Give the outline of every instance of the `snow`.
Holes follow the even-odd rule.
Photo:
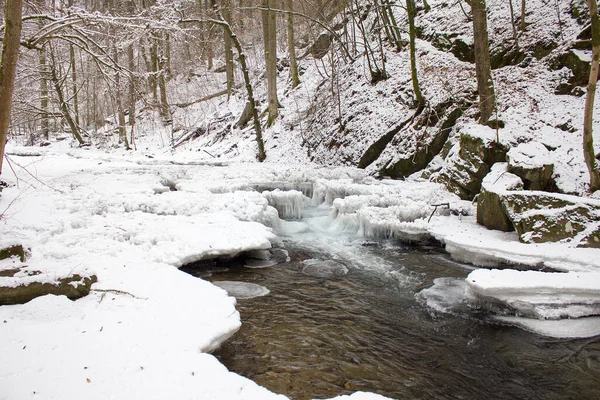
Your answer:
[[[512,266],[555,269],[564,273],[474,270],[466,281],[441,277],[419,294],[430,308],[444,312],[468,313],[467,300],[494,299],[494,307],[509,307],[528,317],[490,313],[495,320],[541,334],[561,338],[594,336],[600,334],[598,311],[600,256],[599,250],[575,248],[565,243],[523,244],[514,233],[491,231],[476,224],[474,206],[449,193],[440,185],[413,177],[404,181],[378,181],[368,175],[383,166],[377,162],[365,171],[338,166],[355,162],[375,140],[412,114],[409,67],[408,52],[387,52],[391,79],[370,86],[363,62],[345,65],[338,73],[346,78],[336,87],[343,114],[336,124],[337,107],[322,107],[332,102],[333,85],[323,85],[318,64],[308,60],[300,87],[290,91],[280,84],[281,117],[264,134],[268,157],[264,165],[255,164],[256,143],[251,130],[230,128],[246,102],[242,94],[174,109],[175,128],[162,126],[155,110],[146,110],[137,115],[138,150],[130,153],[110,148],[112,127],[105,126],[104,150],[71,148],[67,139],[43,148],[19,147],[10,142],[7,149],[16,177],[5,164],[3,178],[11,184],[0,196],[1,229],[0,247],[21,243],[32,251],[25,264],[13,258],[0,262],[0,270],[22,268],[14,277],[0,277],[1,286],[14,286],[33,281],[51,283],[73,274],[99,277],[88,296],[74,302],[59,296],[43,296],[24,305],[0,307],[0,353],[6,362],[0,363],[0,399],[26,399],[35,394],[43,398],[68,399],[145,398],[284,399],[229,371],[208,353],[232,335],[242,323],[233,298],[214,285],[178,271],[177,267],[208,258],[270,249],[274,258],[288,258],[279,247],[281,235],[305,231],[310,222],[281,220],[305,217],[308,203],[324,212],[319,228],[347,235],[418,240],[430,237],[439,240],[454,259],[480,267]],[[512,147],[510,158],[519,163],[535,165],[554,164],[554,178],[563,193],[586,195],[588,178],[580,149],[583,97],[553,95],[555,86],[569,77],[566,70],[549,71],[544,60],[532,59],[529,67],[510,66],[493,71],[500,117],[507,125],[498,131],[473,123],[474,107],[468,108],[451,133],[450,143],[456,143],[460,132]],[[475,86],[474,66],[417,39],[419,74],[424,95],[432,105],[457,97],[469,97]],[[534,45],[538,37],[574,37],[581,28],[569,17],[559,26],[553,4],[540,0],[528,0],[527,30],[518,37],[522,48]],[[471,25],[456,2],[430,0],[431,10],[416,17],[425,37],[450,33],[472,44]],[[221,85],[221,76],[203,71],[197,80],[175,76],[169,95],[172,103],[203,97]],[[504,2],[489,3],[489,23],[493,50],[513,40]],[[506,172],[506,163],[497,163],[483,183],[496,191],[517,189],[521,180]],[[418,148],[420,136],[411,133],[386,149],[380,160],[392,161]],[[359,392],[339,400],[384,399],[379,395]],[[440,168],[458,152],[455,145],[446,161],[437,156],[431,164]],[[593,130],[599,143],[600,112],[596,110]],[[557,2],[564,17],[568,12],[569,2]],[[206,133],[193,139],[193,131],[200,126]],[[174,138],[180,146],[174,151],[168,146]],[[265,94],[256,78],[257,97]],[[398,22],[402,25],[405,13],[397,10]],[[310,163],[310,159],[331,167],[323,168]],[[314,107],[312,121],[303,118]],[[582,60],[590,54],[574,51]]]
[[[518,315],[541,319],[553,319],[578,318],[600,314],[600,289],[597,284],[600,280],[600,273],[575,273],[548,273],[536,271],[495,270],[476,270],[470,273],[466,280],[470,296],[477,300],[497,302],[507,306]]]

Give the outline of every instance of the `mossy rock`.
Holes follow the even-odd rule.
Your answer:
[[[482,189],[477,198],[477,223],[489,229],[497,230],[507,232],[515,231],[513,224],[504,211],[501,197],[496,193],[487,191]]]
[[[512,222],[522,242],[527,243],[539,243],[563,241],[568,241],[578,238],[578,247],[589,247],[600,248],[600,232],[598,228],[588,231],[588,227],[594,224],[598,225],[598,215],[600,211],[600,206],[592,203],[583,201],[579,198],[574,196],[559,195],[542,192],[512,192],[502,196],[502,202],[507,215]]]
[[[474,47],[473,44],[468,44],[459,38],[455,39],[450,50],[455,57],[461,61],[465,62],[474,63],[475,61]]]
[[[572,74],[568,81],[572,86],[584,86],[588,84],[590,69],[590,63],[580,58],[576,53],[577,50],[569,50],[569,51],[561,53],[555,57],[550,61],[550,66],[554,71],[566,67],[571,70]]]
[[[492,168],[490,173],[484,179],[482,183],[482,189],[477,198],[477,223],[486,227],[486,228],[508,232],[515,230],[512,222],[506,213],[502,200],[502,195],[509,191],[523,190],[523,182],[519,177],[507,171],[507,163],[496,163]]]
[[[73,300],[83,297],[89,294],[92,284],[97,282],[97,277],[93,275],[89,277],[83,277],[79,275],[74,275],[61,279],[56,283],[49,283],[33,282],[26,285],[21,285],[14,287],[0,287],[0,305],[6,305],[23,304],[35,298],[49,294],[56,295],[64,295]]]
[[[6,259],[12,257],[18,257],[22,263],[23,262],[24,262],[26,258],[27,254],[26,248],[25,250],[22,245],[14,245],[4,248],[0,249],[0,260]]]

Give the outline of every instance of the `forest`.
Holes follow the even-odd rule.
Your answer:
[[[467,398],[595,399],[600,387],[600,155],[600,112],[595,102],[600,60],[600,17],[594,0],[3,0],[0,16],[0,349],[0,399],[48,398],[123,399],[318,399],[355,400]]]

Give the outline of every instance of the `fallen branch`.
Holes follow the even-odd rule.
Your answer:
[[[177,103],[173,105],[180,108],[185,108],[198,103],[210,100],[214,98],[222,96],[227,94],[228,92],[227,90],[223,90],[223,91],[209,95],[199,99],[190,102],[182,103]]]

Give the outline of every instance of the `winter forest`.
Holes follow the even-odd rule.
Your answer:
[[[422,399],[597,399],[600,388],[600,109],[595,101],[600,59],[600,20],[596,0],[2,0],[0,26],[0,399],[314,399],[347,400]]]

